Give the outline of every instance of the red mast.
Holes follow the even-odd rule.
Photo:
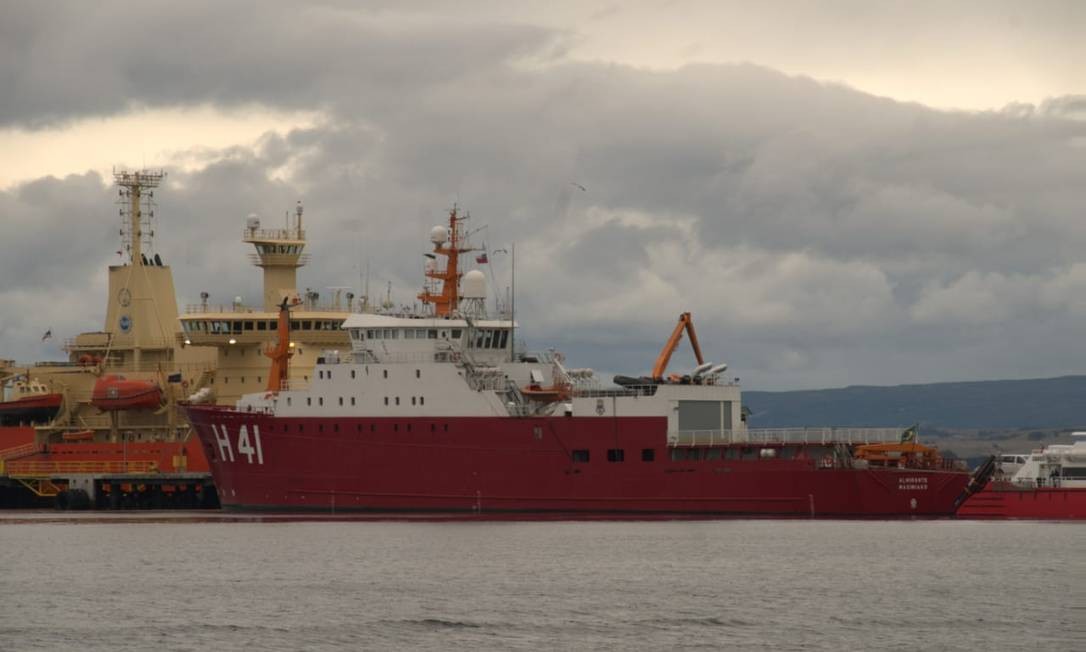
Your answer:
[[[437,265],[426,270],[425,276],[432,281],[426,284],[417,298],[424,303],[433,305],[436,316],[449,316],[457,311],[459,304],[459,283],[462,275],[459,270],[459,255],[473,250],[465,246],[459,224],[468,218],[468,216],[459,217],[455,204],[449,213],[449,223],[447,235],[442,227],[435,227],[430,239],[434,242],[434,254],[448,257],[444,270]],[[440,281],[440,288],[436,285]]]

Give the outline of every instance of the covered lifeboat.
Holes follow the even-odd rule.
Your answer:
[[[144,380],[130,380],[120,375],[105,375],[96,382],[92,393],[91,404],[103,411],[143,409],[154,409],[160,406],[162,399],[162,390],[155,382]]]

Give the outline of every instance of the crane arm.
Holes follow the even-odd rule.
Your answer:
[[[703,358],[690,313],[686,311],[680,315],[678,322],[664,347],[657,358],[652,371],[652,377],[657,380],[661,380],[672,355],[680,342],[684,330],[688,333],[698,364],[703,364]]]

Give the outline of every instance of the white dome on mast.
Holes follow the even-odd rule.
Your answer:
[[[438,246],[448,241],[449,237],[449,233],[447,227],[440,225],[432,227],[430,234],[430,241]]]
[[[462,281],[462,297],[465,299],[485,299],[487,295],[486,279],[484,273],[479,270],[472,270],[464,274]]]

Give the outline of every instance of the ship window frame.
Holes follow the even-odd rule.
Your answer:
[[[459,340],[462,335],[462,330],[458,328],[453,328],[455,329],[451,329],[451,339],[455,340]]]
[[[245,320],[243,323],[243,330],[250,331],[255,330],[254,321],[252,320]]]
[[[384,398],[384,405],[387,406],[389,405],[389,398],[390,397],[386,396]]]
[[[641,462],[655,462],[655,448],[644,448],[641,452]]]
[[[420,369],[416,369],[416,378],[421,378],[421,371]]]
[[[351,379],[355,379],[356,377],[356,370],[352,369],[350,372]]]
[[[301,330],[312,330],[312,320],[302,320],[301,324],[302,326]]]
[[[324,403],[323,402],[323,396],[319,396],[321,397],[318,397],[318,405],[323,407]]]
[[[343,406],[344,404],[344,397],[340,396],[339,398],[338,396],[338,402],[339,406]]]
[[[619,463],[624,462],[624,449],[607,449],[607,461],[613,463]]]
[[[414,329],[413,329],[407,328],[409,329],[404,329],[404,339],[415,339]]]
[[[286,399],[286,403],[289,408],[291,405],[291,397],[287,396]]]
[[[438,337],[438,333],[437,329],[428,329],[427,332],[427,339],[437,339]]]
[[[573,449],[570,454],[571,462],[577,464],[590,463],[590,449]]]
[[[263,320],[260,320],[256,322],[256,330],[259,331],[266,331],[267,329],[267,322]]]
[[[307,397],[306,400],[307,407],[312,405],[312,397]]]
[[[350,404],[351,406],[355,406],[356,404],[356,397],[352,396],[350,398]]]
[[[401,397],[397,396],[395,398],[395,405],[398,406],[400,405],[400,398]]]
[[[710,447],[705,449],[704,453],[703,460],[708,461],[718,461],[721,459],[721,455],[722,451],[719,447]]]
[[[416,404],[417,398],[414,396],[411,397],[411,402],[412,406],[415,406],[417,403]]]
[[[419,406],[424,405],[424,396],[419,396]]]

